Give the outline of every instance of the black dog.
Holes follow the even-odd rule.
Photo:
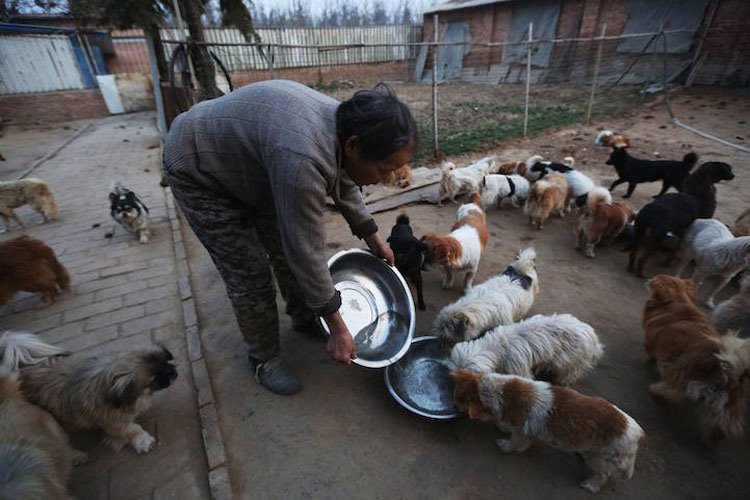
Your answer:
[[[675,236],[681,237],[686,229],[698,218],[700,203],[696,197],[685,193],[672,193],[660,197],[643,207],[638,213],[635,220],[635,228],[633,236],[626,248],[630,252],[628,264],[628,272],[635,272],[638,277],[645,277],[643,270],[647,259],[658,250],[669,231]],[[645,250],[641,257],[637,258],[641,245]]]
[[[610,191],[620,184],[627,182],[628,186],[627,194],[623,198],[630,198],[637,184],[645,182],[653,182],[661,180],[663,184],[660,192],[654,198],[661,196],[671,187],[681,190],[685,180],[698,160],[698,156],[692,152],[685,155],[682,161],[654,161],[635,158],[629,155],[625,148],[614,148],[606,164],[614,166],[619,178],[610,186]]]
[[[396,268],[405,276],[412,280],[416,285],[418,297],[418,307],[421,311],[426,309],[423,297],[423,292],[421,272],[425,261],[426,246],[418,239],[414,236],[410,224],[409,218],[406,214],[402,214],[397,217],[396,224],[392,229],[391,234],[387,240],[394,253]]]
[[[703,164],[685,180],[682,191],[692,195],[698,200],[699,206],[699,218],[712,218],[716,208],[716,188],[714,184],[724,180],[728,181],[733,179],[734,175],[730,165],[722,162],[708,162]]]

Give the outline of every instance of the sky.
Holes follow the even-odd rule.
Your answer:
[[[262,5],[266,12],[274,8],[284,10],[289,9],[294,4],[294,0],[253,0],[253,4],[259,9]],[[330,4],[335,0],[300,0],[303,6],[310,9],[310,14],[315,17],[319,16],[325,6]],[[429,6],[437,2],[437,0],[406,0],[413,11],[421,11],[425,7]],[[403,0],[382,0],[388,11],[390,12],[395,9],[399,9]],[[372,4],[372,0],[339,0],[345,1],[350,5],[357,5],[361,10],[363,6]]]

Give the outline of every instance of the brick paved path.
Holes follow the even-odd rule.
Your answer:
[[[175,255],[164,190],[159,185],[159,157],[158,140],[152,113],[140,113],[99,120],[30,175],[47,180],[56,196],[61,216],[57,221],[40,225],[41,217],[27,207],[17,211],[29,228],[0,234],[0,241],[23,234],[41,239],[51,246],[72,275],[73,291],[61,294],[52,306],[39,310],[40,295],[19,293],[11,303],[0,309],[0,330],[11,329],[38,333],[45,340],[88,356],[163,343],[175,354],[180,375],[174,385],[156,396],[152,408],[138,421],[158,439],[158,446],[148,454],[139,456],[128,448],[116,454],[96,443],[100,436],[89,433],[73,435],[74,445],[90,453],[91,463],[76,468],[71,481],[71,494],[80,499],[209,499],[207,465],[201,435],[196,394],[187,353]],[[115,237],[108,241],[103,235],[111,229],[108,198],[109,186],[114,179],[137,192],[150,209],[152,224],[152,240],[146,245],[139,245],[135,238],[118,227]]]

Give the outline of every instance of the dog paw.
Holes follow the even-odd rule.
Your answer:
[[[113,232],[107,232],[104,236],[105,238],[110,239],[114,236]]]
[[[597,493],[601,488],[601,484],[600,480],[596,477],[592,477],[580,483],[581,487],[592,493]]]
[[[156,439],[146,431],[144,430],[137,436],[132,439],[131,444],[135,451],[139,454],[145,453],[151,450],[156,442]]]
[[[589,258],[592,258],[592,260],[595,256],[596,255],[592,252],[588,251],[583,253],[585,254],[584,255]]]

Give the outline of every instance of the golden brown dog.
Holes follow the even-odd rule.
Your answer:
[[[630,479],[633,474],[638,445],[645,434],[636,421],[611,403],[601,398],[585,396],[571,389],[517,376],[492,373],[480,374],[464,370],[454,372],[455,384],[454,398],[458,408],[469,413],[470,418],[492,421],[501,431],[511,433],[508,438],[498,439],[496,443],[501,450],[508,453],[525,451],[535,442],[546,444],[554,448],[580,453],[593,475],[579,485],[592,492],[597,492],[611,476],[617,475]]]
[[[54,196],[48,185],[40,179],[29,178],[19,180],[0,182],[0,217],[4,220],[6,231],[10,231],[10,219],[14,220],[19,226],[24,227],[23,222],[18,218],[12,209],[28,204],[36,211],[41,214],[46,223],[49,219],[57,219],[58,211]]]
[[[40,240],[26,236],[22,236],[0,243],[0,305],[6,304],[17,291],[40,292],[44,295],[44,306],[48,306],[55,302],[57,294],[57,286],[64,290],[70,290],[71,277],[65,267],[57,260],[52,249]]]
[[[554,173],[548,175],[543,179],[537,181],[531,186],[526,204],[524,208],[524,213],[529,217],[529,221],[532,226],[538,230],[542,229],[544,223],[555,210],[561,218],[565,216],[566,202],[568,191],[568,184],[566,179],[562,174]]]
[[[396,186],[401,188],[405,188],[409,186],[411,181],[411,171],[409,165],[405,165],[397,169],[389,172],[381,182],[383,184],[389,186]]]
[[[586,203],[578,212],[574,230],[576,241],[576,249],[583,249],[586,256],[591,258],[595,257],[594,250],[595,246],[603,240],[607,242],[612,242],[635,217],[634,211],[625,203],[606,203],[611,198],[605,188],[597,187],[588,194]]]
[[[694,282],[667,275],[658,275],[648,282],[651,294],[644,307],[643,324],[645,335],[645,349],[649,359],[655,359],[661,380],[649,386],[652,395],[673,402],[688,400],[699,406],[702,419],[702,440],[711,446],[724,437],[736,438],[741,437],[743,430],[743,418],[745,403],[744,393],[747,380],[750,375],[750,343],[733,335],[720,336],[707,317],[694,303],[695,287]]]

